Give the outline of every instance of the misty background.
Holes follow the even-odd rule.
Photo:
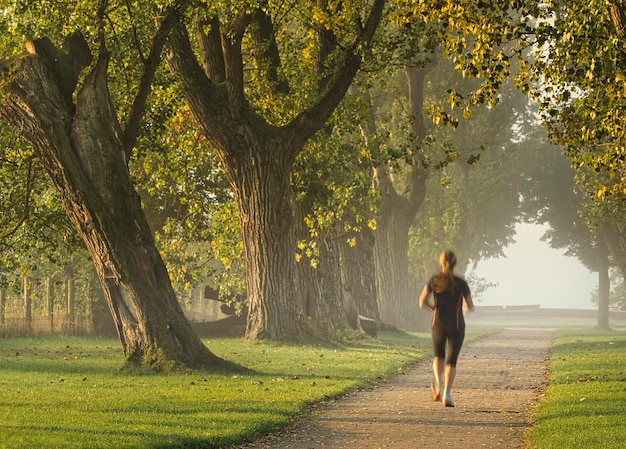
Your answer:
[[[476,297],[477,306],[498,306],[539,305],[543,308],[586,309],[597,309],[597,305],[592,302],[592,294],[597,288],[597,273],[591,273],[575,258],[563,255],[566,249],[555,249],[550,247],[547,242],[541,241],[542,236],[550,226],[522,223],[517,223],[515,242],[504,249],[505,258],[491,259],[480,261],[475,270],[467,272],[498,285],[489,289]]]

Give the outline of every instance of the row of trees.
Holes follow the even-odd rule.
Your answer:
[[[380,0],[335,4],[323,1],[313,4],[233,3],[206,5],[175,1],[140,7],[116,1],[40,2],[12,1],[2,4],[3,51],[12,58],[2,65],[2,115],[29,145],[10,128],[2,128],[3,169],[11,182],[3,186],[3,243],[29,242],[27,254],[78,254],[75,228],[91,256],[128,361],[162,367],[174,362],[192,366],[214,366],[223,364],[196,336],[184,316],[175,287],[183,290],[205,275],[229,297],[246,289],[247,339],[301,339],[314,330],[323,338],[334,338],[346,324],[343,301],[354,297],[361,314],[407,330],[416,326],[415,280],[434,269],[423,264],[448,244],[476,260],[497,255],[511,239],[520,204],[520,192],[528,186],[530,168],[520,170],[513,147],[530,144],[521,133],[528,129],[528,104],[503,88],[513,55],[527,55],[506,43],[533,35],[533,45],[557,42],[541,8],[533,11],[456,2],[424,2],[408,5]],[[438,59],[440,44],[450,55],[457,54],[456,69],[468,75],[487,75],[482,83],[470,80],[460,84],[455,71]],[[471,109],[486,101],[495,104],[496,98],[518,98],[506,115],[487,108]],[[604,200],[623,212],[623,196],[619,188],[596,189]],[[541,58],[533,57],[520,74],[542,73]],[[615,210],[604,214],[624,247]],[[583,99],[591,87],[569,81],[566,86]],[[621,167],[595,158],[593,168],[619,171]],[[496,137],[477,165],[486,132]],[[458,127],[456,132],[431,126],[429,118]],[[452,115],[460,106],[465,118],[475,115],[466,125]],[[30,38],[27,56],[19,53],[25,36]],[[440,103],[448,90],[453,110]],[[545,93],[530,81],[528,91]],[[59,195],[51,195],[50,180]]]

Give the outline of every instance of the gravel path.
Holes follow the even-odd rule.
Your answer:
[[[525,448],[524,437],[529,427],[530,413],[540,400],[545,389],[547,359],[553,336],[550,329],[512,329],[502,331],[464,346],[459,359],[457,375],[452,392],[456,407],[446,408],[430,399],[429,387],[432,376],[431,361],[420,364],[411,371],[369,390],[355,392],[331,402],[318,405],[311,414],[283,433],[272,435],[256,443],[240,447],[247,449],[344,449],[407,449],[454,448],[471,449],[482,448]]]

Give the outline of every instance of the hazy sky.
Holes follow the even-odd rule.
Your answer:
[[[542,242],[540,238],[547,228],[539,225],[519,224],[516,227],[517,234],[515,238],[516,242],[503,250],[507,258],[493,259],[480,262],[473,273],[499,285],[491,288],[478,298],[477,305],[524,305],[539,304],[543,308],[596,309],[595,305],[590,301],[591,292],[597,288],[597,273],[590,273],[577,259],[564,256],[564,249],[552,249],[546,242]]]

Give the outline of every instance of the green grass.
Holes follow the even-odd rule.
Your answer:
[[[626,428],[624,421],[626,414],[626,334],[620,332],[589,335],[568,335],[558,338],[552,349],[549,367],[549,382],[546,401],[538,407],[529,441],[533,449],[579,449],[626,448]]]
[[[246,374],[193,372],[186,374],[131,374],[120,370],[123,360],[118,341],[93,338],[56,337],[45,339],[16,339],[0,340],[0,449],[49,448],[130,449],[219,448],[241,443],[286,426],[296,417],[306,412],[311,404],[343,394],[351,389],[367,386],[400,373],[419,360],[431,354],[430,336],[426,334],[384,333],[377,340],[370,339],[334,346],[307,345],[245,344],[241,339],[218,339],[207,341],[207,346],[217,355],[252,370]],[[481,333],[474,331],[474,338]]]

